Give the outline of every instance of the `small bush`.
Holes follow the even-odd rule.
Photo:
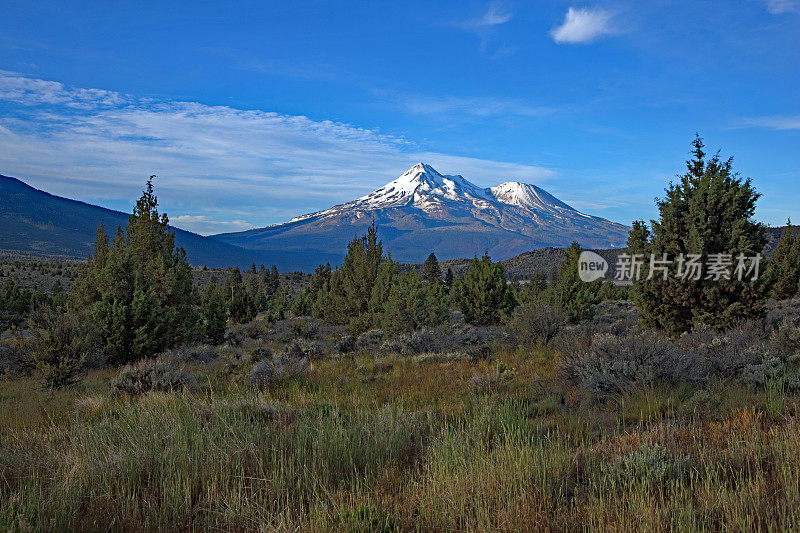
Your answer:
[[[287,350],[280,354],[276,354],[271,357],[256,362],[247,375],[247,379],[250,384],[259,387],[268,387],[279,382],[301,375],[309,363],[309,359],[297,345],[291,345]]]
[[[784,361],[778,356],[765,355],[762,363],[753,365],[749,365],[743,370],[740,379],[742,383],[753,388],[763,389],[769,386],[778,386],[786,390],[793,392],[800,390],[800,376],[797,371],[789,371]]]
[[[516,341],[520,344],[528,345],[540,342],[547,344],[556,336],[567,323],[566,316],[559,306],[550,304],[538,298],[533,298],[517,307],[513,312],[508,322],[509,328]]]
[[[385,332],[380,329],[371,329],[358,336],[356,343],[356,348],[359,350],[366,350],[375,349],[382,344],[386,337]]]
[[[355,350],[356,346],[356,338],[351,335],[344,335],[337,340],[335,344],[335,348],[337,352],[342,354],[351,352]]]
[[[800,326],[792,323],[785,323],[771,333],[770,340],[770,346],[778,352],[786,356],[796,355],[800,354]]]
[[[124,366],[111,383],[112,395],[137,395],[152,391],[172,391],[192,387],[193,379],[187,372],[156,360],[144,360],[134,364]]]
[[[289,324],[289,328],[295,335],[304,339],[311,339],[319,332],[319,323],[314,319],[310,317],[299,317],[291,320]]]
[[[160,355],[159,359],[163,362],[168,364],[175,365],[187,362],[196,362],[206,364],[213,362],[219,355],[219,351],[217,347],[212,346],[205,344],[192,344],[178,347],[168,351]]]
[[[672,453],[661,446],[657,444],[653,446],[645,446],[625,456],[619,457],[616,461],[604,463],[601,470],[604,482],[616,487],[629,483],[633,480],[638,483],[652,484],[658,486],[674,481],[681,480],[687,477],[691,466],[690,457],[677,457]]]
[[[397,342],[399,346],[399,352],[403,355],[412,355],[425,352],[433,352],[437,350],[437,344],[434,332],[427,328],[424,329],[402,334],[397,337]]]
[[[636,384],[657,382],[661,381],[671,383],[703,381],[707,374],[707,367],[705,359],[696,353],[679,350],[671,341],[655,333],[650,332],[620,337],[604,334],[595,335],[590,350],[562,363],[560,370],[562,376],[569,384],[578,386],[588,391],[596,398],[603,398],[617,394],[630,392]]]

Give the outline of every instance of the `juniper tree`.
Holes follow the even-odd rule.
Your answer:
[[[476,257],[472,260],[466,272],[456,285],[454,299],[460,307],[467,321],[477,325],[489,325],[498,323],[502,318],[510,313],[516,304],[513,292],[507,283],[502,264],[492,262],[486,252],[480,260]]]
[[[789,220],[770,258],[769,264],[765,274],[765,279],[770,289],[770,296],[776,299],[788,299],[800,294],[800,237],[795,235],[795,229]]]
[[[438,261],[434,253],[431,253],[423,264],[422,273],[423,278],[430,283],[436,283],[440,281],[441,271]]]
[[[197,293],[192,284],[192,273],[183,249],[175,245],[174,234],[169,228],[169,222],[166,214],[159,215],[151,176],[125,228],[118,226],[113,241],[109,241],[103,223],[99,226],[92,254],[80,271],[72,292],[71,305],[96,327],[104,349],[112,362],[126,363],[153,356],[167,348],[194,339],[198,334]]]
[[[580,254],[583,250],[577,242],[573,242],[567,251],[558,273],[557,281],[547,290],[543,296],[545,300],[562,311],[564,316],[567,321],[574,324],[593,319],[595,305],[602,300],[600,293],[602,289],[602,280],[597,280],[590,282],[585,282],[580,279],[578,266]]]
[[[446,323],[449,315],[449,306],[439,283],[429,284],[418,274],[412,270],[408,270],[395,278],[389,287],[388,294],[380,307],[379,325],[389,333],[415,330],[425,326],[435,327]]]
[[[222,287],[218,284],[216,276],[212,276],[204,292],[202,302],[202,309],[204,329],[204,340],[209,343],[215,345],[221,344],[224,340],[227,321],[227,309],[225,295]]]
[[[728,327],[735,320],[760,316],[763,312],[764,292],[763,283],[745,279],[740,280],[732,271],[727,279],[708,279],[705,272],[697,279],[684,279],[678,271],[680,264],[677,258],[698,253],[703,264],[720,253],[734,261],[740,256],[749,257],[761,253],[766,242],[765,228],[753,220],[756,202],[760,195],[753,188],[750,179],[741,180],[732,168],[732,158],[721,160],[718,153],[707,159],[702,140],[698,135],[693,142],[692,158],[686,162],[687,171],[665,189],[665,197],[657,200],[659,220],[651,222],[651,237],[640,227],[629,242],[632,251],[660,259],[666,254],[673,262],[665,271],[654,272],[648,280],[649,268],[644,269],[642,279],[634,283],[633,296],[639,307],[641,320],[646,326],[665,330],[671,334],[681,334],[702,323],[717,329]]]

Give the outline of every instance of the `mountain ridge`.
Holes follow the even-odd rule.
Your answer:
[[[563,247],[575,240],[587,248],[615,248],[624,246],[629,227],[578,211],[537,186],[509,180],[492,188],[481,188],[459,175],[443,175],[426,163],[418,163],[392,181],[368,194],[349,202],[296,217],[286,223],[239,232],[218,234],[211,237],[243,248],[293,251],[299,249],[316,250],[320,253],[342,255],[348,241],[374,222],[378,225],[379,235],[395,259],[406,262],[415,262],[423,259],[432,251],[444,260],[488,252],[493,258],[505,259],[526,251],[549,246]]]

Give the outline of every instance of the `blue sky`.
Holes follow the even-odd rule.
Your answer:
[[[206,234],[274,224],[366,194],[423,160],[444,173],[458,173],[482,187],[514,180],[537,184],[578,209],[619,222],[655,217],[654,199],[683,167],[695,131],[703,136],[709,148],[734,157],[734,167],[763,193],[756,217],[772,225],[800,219],[800,0],[575,3],[569,2],[185,2],[20,2],[0,0],[0,171],[50,192],[128,211],[149,174],[156,174],[160,202],[176,225]]]

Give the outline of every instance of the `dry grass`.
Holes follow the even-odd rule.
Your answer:
[[[800,525],[800,420],[797,397],[720,381],[704,387],[658,385],[642,387],[603,405],[576,407],[552,378],[555,354],[544,349],[501,352],[491,362],[392,357],[377,360],[363,355],[313,362],[304,377],[261,392],[241,385],[243,376],[222,379],[223,365],[190,366],[199,385],[193,392],[150,393],[134,398],[109,396],[108,373],[93,373],[80,387],[49,394],[31,380],[0,381],[0,530],[43,530],[235,530],[388,531],[392,530],[475,531],[565,530],[788,530]],[[469,385],[473,374],[495,372],[504,369],[496,387],[479,393]]]

